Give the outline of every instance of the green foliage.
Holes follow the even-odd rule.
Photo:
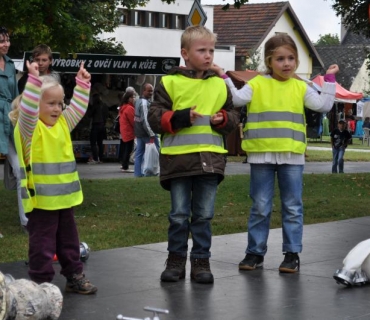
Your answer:
[[[35,46],[40,43],[46,43],[54,50],[62,53],[77,52],[83,52],[94,46],[98,35],[102,32],[113,32],[118,25],[118,13],[116,9],[119,2],[115,0],[100,1],[92,0],[77,1],[57,0],[32,0],[28,1],[18,0],[3,0],[1,3],[2,8],[7,10],[0,10],[0,18],[1,24],[8,28],[11,34],[12,44],[10,54],[17,57],[25,51],[30,51]]]
[[[62,52],[62,55],[80,52],[121,54],[125,52],[122,44],[113,44],[111,40],[99,40],[98,36],[103,32],[113,32],[119,25],[119,16],[118,5],[130,9],[146,5],[150,0],[76,0],[72,1],[66,0],[2,0],[0,14],[1,25],[6,27],[10,31],[12,44],[8,54],[13,58],[22,58],[24,51],[31,51],[37,44],[44,43],[50,46],[54,52]],[[234,6],[238,8],[249,0],[234,0]],[[169,4],[176,0],[161,0]],[[228,2],[223,8],[226,9],[230,6]],[[102,51],[107,48],[108,52]]]
[[[319,38],[319,40],[314,44],[317,46],[325,46],[338,45],[340,44],[340,40],[339,39],[338,34],[332,34],[328,33],[330,34],[321,35],[320,33]]]
[[[335,11],[337,16],[343,17],[343,22],[346,27],[350,27],[352,31],[358,33],[362,33],[367,36],[370,36],[370,27],[368,13],[368,6],[369,4],[367,0],[334,0],[333,8]]]
[[[114,54],[125,55],[126,51],[122,43],[121,42],[117,42],[115,38],[109,38],[104,40],[98,39],[94,39],[94,41],[93,46],[85,50],[84,53],[108,54]]]

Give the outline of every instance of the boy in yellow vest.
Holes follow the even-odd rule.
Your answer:
[[[160,177],[160,182],[163,188],[171,192],[171,209],[169,214],[168,245],[169,252],[165,270],[161,274],[161,281],[177,281],[184,278],[188,247],[188,237],[191,232],[193,243],[190,253],[191,269],[191,278],[199,283],[214,283],[214,278],[211,272],[209,263],[211,242],[211,221],[214,215],[214,203],[218,184],[223,180],[224,176],[226,150],[223,144],[223,135],[227,135],[237,127],[239,120],[239,115],[233,108],[230,92],[222,79],[209,70],[213,62],[216,39],[216,35],[206,28],[201,26],[193,26],[186,29],[181,38],[181,54],[187,67],[175,67],[165,76],[161,80],[154,93],[154,99],[149,110],[148,117],[149,124],[154,132],[161,134]]]

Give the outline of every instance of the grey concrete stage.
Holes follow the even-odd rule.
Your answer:
[[[167,256],[166,243],[162,243],[93,252],[85,265],[85,272],[88,278],[98,286],[98,294],[90,296],[83,296],[75,294],[64,294],[64,306],[60,320],[114,320],[118,314],[134,318],[152,317],[151,313],[143,311],[143,307],[150,306],[169,310],[170,314],[160,316],[161,320],[246,320],[251,319],[270,320],[305,320],[370,319],[370,285],[350,288],[337,284],[332,277],[336,269],[342,268],[342,261],[347,254],[357,243],[370,237],[370,217],[304,226],[304,247],[301,256],[301,271],[297,274],[279,274],[278,267],[283,258],[281,251],[281,229],[275,229],[270,232],[268,253],[265,258],[265,266],[263,270],[249,271],[238,271],[238,263],[244,258],[247,239],[247,233],[213,237],[211,266],[215,279],[214,285],[205,285],[194,283],[189,279],[190,263],[188,262],[186,279],[177,283],[161,283],[159,279]],[[121,173],[118,163],[91,165],[79,163],[77,168],[82,179],[93,179],[132,178],[133,174]],[[27,267],[23,260],[19,262],[0,264],[0,270],[4,273],[10,273],[16,278],[27,278]],[[306,162],[305,174],[331,173],[331,162],[319,163]],[[345,173],[370,172],[370,165],[366,162],[345,162]],[[226,174],[249,174],[250,165],[239,163],[227,163]],[[64,292],[65,279],[59,273],[59,264],[54,264],[57,272],[54,282]],[[3,165],[0,165],[0,179],[3,179]]]
[[[118,314],[135,318],[142,318],[153,315],[142,310],[145,305],[169,310],[169,314],[160,316],[161,320],[221,320],[225,319],[238,320],[254,319],[299,320],[313,319],[322,320],[355,319],[370,319],[370,285],[350,288],[337,284],[332,277],[337,268],[341,268],[343,259],[350,249],[370,235],[370,217],[336,222],[305,226],[304,231],[304,249],[301,255],[301,271],[296,274],[279,274],[278,267],[283,258],[281,251],[281,229],[275,229],[270,232],[268,253],[265,258],[265,266],[263,270],[251,271],[239,271],[237,265],[244,256],[247,233],[219,236],[213,238],[211,266],[215,279],[214,285],[204,285],[195,283],[189,279],[190,263],[188,262],[186,279],[177,283],[161,283],[159,279],[167,256],[166,243],[161,243],[94,252],[85,264],[85,273],[99,289],[96,295],[84,296],[73,294],[64,294],[64,305],[60,320],[114,320]],[[24,262],[19,262],[0,264],[0,270],[4,273],[10,273],[16,278],[27,277],[27,268]],[[58,273],[53,282],[63,290],[65,281]],[[59,265],[55,263],[55,269],[59,270]]]

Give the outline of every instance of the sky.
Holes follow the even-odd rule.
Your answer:
[[[334,1],[330,0],[289,0],[290,4],[311,41],[316,42],[320,37],[320,35],[332,34],[333,35],[337,34],[340,40],[340,18],[336,16],[334,11],[331,7]],[[231,6],[234,2],[233,0],[201,0],[201,5],[222,4],[229,2]],[[249,3],[266,3],[288,1],[286,0],[249,0]]]

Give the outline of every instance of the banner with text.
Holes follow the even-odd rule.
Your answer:
[[[52,69],[55,71],[65,73],[77,73],[83,61],[86,69],[93,74],[150,74],[157,75],[166,74],[174,66],[179,66],[180,58],[172,57],[152,57],[130,56],[112,55],[96,54],[78,53],[73,55],[71,54],[66,57],[61,57],[59,53],[53,53]],[[24,52],[24,63],[23,70],[27,71],[26,62],[27,60],[32,61],[32,52]]]

